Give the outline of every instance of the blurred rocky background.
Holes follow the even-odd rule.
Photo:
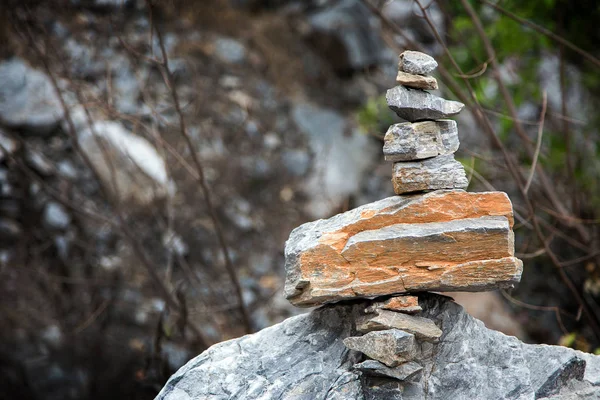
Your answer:
[[[577,4],[564,0],[506,1],[221,0],[183,1],[101,0],[5,1],[0,12],[0,381],[0,399],[153,399],[172,372],[209,345],[267,327],[299,312],[283,299],[283,248],[290,231],[298,225],[392,195],[390,165],[384,162],[380,149],[384,132],[395,119],[381,95],[396,83],[397,55],[405,49],[425,51],[438,59],[441,92],[468,105],[459,119],[461,147],[457,156],[468,170],[471,191],[498,190],[509,192],[518,218],[515,225],[517,256],[526,263],[521,286],[512,292],[455,295],[456,300],[489,326],[533,343],[562,344],[593,353],[600,347],[600,150],[598,140],[600,85],[597,23],[600,7],[591,1]]]

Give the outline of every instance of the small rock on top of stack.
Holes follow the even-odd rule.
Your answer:
[[[397,81],[400,85],[387,91],[386,98],[388,105],[400,117],[410,122],[392,125],[385,136],[384,154],[386,160],[394,161],[392,181],[396,194],[401,194],[422,191],[444,189],[465,189],[468,183],[464,169],[454,158],[453,154],[459,147],[457,124],[453,121],[445,118],[458,114],[465,105],[461,103],[447,100],[431,94],[421,89],[437,89],[437,81],[433,77],[424,75],[433,71],[438,63],[426,54],[412,51],[405,51],[400,55],[399,70]]]

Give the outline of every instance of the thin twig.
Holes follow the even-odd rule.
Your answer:
[[[540,114],[540,118],[538,128],[537,141],[532,163],[529,176],[526,183],[524,188],[524,192],[527,193],[529,189],[533,179],[539,157],[541,146],[542,141],[544,124],[546,112],[547,104],[547,93],[544,89],[543,93],[542,104],[542,109]]]
[[[198,156],[196,149],[188,132],[184,116],[169,64],[169,58],[164,43],[163,37],[161,31],[154,21],[152,23],[159,45],[162,55],[162,62],[158,64],[164,79],[165,84],[170,91],[179,120],[180,124],[180,133],[185,140],[198,174],[197,180],[201,187],[203,194],[220,246],[225,262],[225,266],[236,293],[239,308],[245,329],[248,333],[253,331],[250,316],[244,301],[242,290],[236,271],[233,265],[229,251],[212,199],[211,193],[205,179],[203,166]],[[153,6],[151,1],[147,0],[151,19],[153,14]]]
[[[511,296],[505,289],[501,289],[500,291],[503,296],[510,302],[518,306],[532,310],[539,311],[547,311],[554,312],[558,323],[560,328],[566,336],[569,332],[564,325],[561,316],[561,314],[577,319],[577,317],[565,312],[556,306],[538,306],[529,304],[519,300]]]

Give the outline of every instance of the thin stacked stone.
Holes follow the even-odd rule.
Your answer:
[[[400,85],[387,91],[386,98],[388,105],[400,117],[408,121],[391,126],[385,136],[384,151],[385,160],[394,161],[392,182],[396,193],[401,194],[428,190],[447,189],[466,189],[468,182],[464,169],[460,163],[455,160],[453,155],[459,147],[458,132],[456,122],[447,118],[460,112],[465,104],[436,97],[422,89],[437,89],[437,81],[429,75],[437,66],[437,62],[431,57],[423,53],[412,51],[405,51],[400,56],[398,76],[396,80]]]
[[[432,320],[422,317],[419,297],[425,291],[480,291],[511,287],[519,281],[522,273],[522,262],[514,256],[513,211],[507,195],[501,192],[466,193],[467,179],[462,165],[455,160],[453,155],[459,146],[457,124],[448,118],[460,112],[464,104],[436,97],[423,89],[437,89],[437,80],[428,75],[438,66],[434,59],[422,53],[407,51],[401,54],[397,81],[400,85],[388,91],[386,96],[389,107],[408,122],[392,125],[385,136],[384,153],[386,160],[394,162],[392,179],[396,195],[326,219],[308,223],[295,229],[286,243],[286,271],[285,296],[294,305],[304,307],[360,298],[369,299],[357,306],[360,315],[355,319],[357,332],[363,335],[345,338],[344,343],[348,349],[362,353],[368,359],[353,366],[364,374],[412,382],[420,380],[422,367],[418,361],[433,357],[436,344],[445,334]]]

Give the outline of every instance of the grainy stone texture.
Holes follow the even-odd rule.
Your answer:
[[[420,364],[413,362],[408,362],[398,365],[397,367],[391,368],[375,360],[367,360],[354,366],[354,369],[361,371],[366,375],[385,377],[393,378],[401,381],[412,380],[423,369]]]
[[[426,90],[434,90],[438,89],[438,85],[437,81],[434,77],[430,76],[426,76],[411,74],[400,71],[398,71],[396,79],[396,83],[407,87]]]
[[[436,342],[443,333],[430,319],[387,310],[377,310],[374,312],[357,318],[357,330],[360,332],[371,332],[364,336],[375,334],[373,331],[385,331],[391,329],[398,329],[414,335],[417,339],[430,342]]]
[[[443,119],[458,114],[464,106],[464,104],[456,101],[447,100],[418,89],[410,89],[400,85],[388,90],[386,94],[386,100],[388,105],[399,117],[411,122],[423,120],[434,120]]]
[[[519,281],[522,263],[512,256],[512,235],[509,230],[513,223],[512,206],[506,194],[501,192],[469,193],[462,191],[437,191],[425,194],[390,197],[335,216],[329,219],[310,222],[295,229],[286,243],[286,274],[285,295],[291,303],[297,306],[311,306],[353,298],[383,296],[398,293],[432,290],[476,291],[511,286]],[[365,237],[373,237],[375,232],[397,224],[405,224],[407,231],[387,243],[388,250],[402,258],[354,255],[354,248],[366,245]],[[482,221],[480,229],[471,229],[467,226],[475,220],[495,216],[502,218]],[[486,223],[494,224],[495,230],[486,233],[483,228],[489,227]],[[489,248],[489,244],[501,244],[503,248]],[[410,256],[401,255],[401,251],[410,251]],[[420,245],[409,245],[413,239]],[[447,236],[443,235],[445,228],[449,229]],[[390,231],[399,231],[397,226]]]
[[[395,162],[393,168],[392,181],[395,193],[400,194],[429,190],[448,189],[466,189],[468,185],[468,180],[464,168],[461,163],[455,160],[453,154],[449,154],[423,160],[406,162]]]
[[[414,74],[425,75],[431,72],[437,68],[438,64],[433,57],[421,52],[407,50],[399,55],[399,65],[398,63],[399,70],[407,73]]]
[[[444,330],[440,340],[432,349],[425,357],[413,361],[422,368],[421,373],[402,382],[396,377],[373,376],[370,370],[374,369],[372,362],[362,363],[356,352],[347,351],[342,340],[356,334],[353,327],[355,318],[367,304],[327,306],[288,320],[254,334],[215,345],[188,363],[172,376],[157,397],[158,400],[251,399],[386,399],[420,400],[425,398],[433,400],[476,399],[533,399],[546,397],[557,399],[597,398],[600,387],[600,357],[561,347],[524,344],[517,339],[488,329],[479,321],[466,314],[462,308],[445,297],[430,294],[421,296],[422,316],[432,319]],[[389,369],[399,371],[407,367],[403,365]]]
[[[402,123],[391,125],[385,136],[383,150],[386,161],[407,161],[416,160],[434,157],[439,155],[452,154],[457,151],[459,146],[458,131],[456,122],[452,120],[440,120],[436,121],[427,121],[412,123]]]
[[[414,335],[397,329],[389,329],[387,330],[375,331],[367,333],[363,336],[349,337],[343,340],[346,347],[352,350],[358,351],[364,354],[370,358],[381,362],[390,367],[394,367],[406,362],[413,360],[417,354],[417,349]]]
[[[375,302],[370,305],[366,310],[366,312],[374,312],[375,310],[382,309],[406,313],[412,314],[423,310],[418,303],[418,297],[414,296],[396,296],[398,297],[393,297],[383,302]]]

